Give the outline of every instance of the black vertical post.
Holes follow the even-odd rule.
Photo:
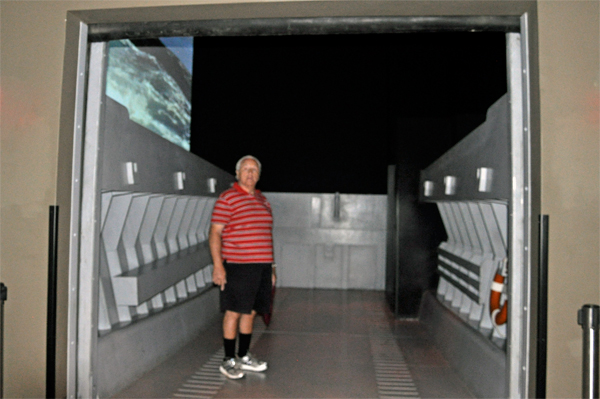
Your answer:
[[[4,315],[4,303],[7,299],[7,287],[2,283],[0,283],[0,399],[4,397],[3,394],[3,337]]]
[[[549,219],[548,215],[540,215],[539,220],[539,253],[538,276],[538,304],[537,327],[537,353],[536,376],[536,398],[546,398],[547,357],[547,311],[548,289],[548,245]]]
[[[582,399],[596,399],[600,397],[600,383],[599,379],[600,357],[600,351],[599,347],[600,341],[600,306],[593,304],[585,304],[577,313],[578,324],[582,326],[583,332],[582,363]]]
[[[50,206],[49,217],[48,279],[47,319],[47,336],[46,373],[46,398],[55,398],[56,360],[56,350],[57,286],[57,256],[58,234],[58,206]]]

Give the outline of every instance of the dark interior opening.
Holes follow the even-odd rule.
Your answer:
[[[396,165],[395,188],[397,221],[395,243],[399,248],[397,258],[386,272],[386,298],[398,317],[417,317],[422,293],[437,286],[436,247],[447,237],[436,205],[418,202],[420,170],[426,167],[483,122],[488,108],[507,91],[505,32],[417,32],[419,33],[289,36],[198,37],[194,41],[194,78],[192,90],[191,152],[232,173],[236,160],[247,153],[257,156],[264,164],[259,189],[272,192],[386,194],[388,165]]]
[[[385,194],[387,189],[387,165],[396,164],[417,171],[424,168],[484,121],[487,108],[506,92],[505,34],[501,32],[457,33],[423,33],[305,36],[196,37],[194,47],[194,74],[192,104],[191,151],[229,172],[238,158],[250,152],[262,160],[265,170],[259,184],[264,191],[289,192],[335,192],[365,194]]]

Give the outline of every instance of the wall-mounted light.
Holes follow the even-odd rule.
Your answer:
[[[207,181],[208,189],[209,193],[214,193],[216,192],[217,180],[216,178],[209,178]]]
[[[183,190],[184,188],[184,183],[186,176],[185,177],[185,172],[179,171],[174,174],[175,185],[175,189],[178,190]]]
[[[429,197],[433,195],[435,185],[433,181],[430,181],[428,180],[423,183],[424,188],[423,186],[424,191],[423,192],[425,197]]]
[[[444,179],[444,187],[445,185],[444,191],[445,195],[455,195],[456,191],[457,179],[455,176],[445,176]]]
[[[126,162],[124,165],[124,179],[126,184],[129,185],[134,185],[135,183],[135,174],[136,176],[138,170],[136,162]]]
[[[334,220],[338,220],[340,219],[341,203],[340,193],[338,192],[336,192],[334,196],[334,201],[333,218]]]
[[[477,169],[477,177],[479,181],[478,188],[478,192],[491,192],[492,187],[493,175],[493,169],[491,168],[482,167]]]

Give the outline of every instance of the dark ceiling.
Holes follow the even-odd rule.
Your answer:
[[[419,33],[351,35],[254,37],[205,37],[195,38],[191,151],[231,173],[238,158],[247,154],[256,155],[263,162],[263,174],[258,187],[265,191],[290,192],[333,192],[367,194],[386,194],[388,164],[396,164],[415,173],[428,165],[485,120],[486,109],[506,92],[505,33]]]

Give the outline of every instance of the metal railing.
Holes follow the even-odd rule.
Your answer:
[[[583,367],[582,390],[582,398],[599,398],[599,346],[600,324],[600,306],[587,304],[578,311],[578,324],[582,326],[583,332]]]

